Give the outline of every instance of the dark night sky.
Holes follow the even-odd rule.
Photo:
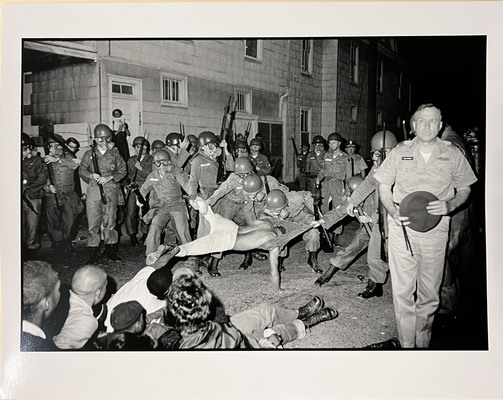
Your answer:
[[[413,88],[413,109],[424,103],[432,103],[441,109],[444,121],[450,124],[460,135],[469,127],[478,126],[485,132],[486,90],[486,36],[451,36],[449,37],[408,37],[398,38],[398,49],[400,56],[416,67],[418,82]]]

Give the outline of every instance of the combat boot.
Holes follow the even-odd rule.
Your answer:
[[[306,328],[310,328],[323,322],[328,321],[334,319],[338,316],[338,312],[334,308],[328,307],[324,308],[303,320],[304,324]]]
[[[381,283],[377,283],[369,279],[368,282],[366,289],[362,292],[358,293],[358,297],[362,298],[367,299],[374,297],[381,297],[383,294],[383,288]]]
[[[108,259],[114,261],[119,261],[120,259],[117,254],[117,245],[115,244],[106,244],[105,247],[105,253]]]
[[[218,270],[218,267],[219,259],[215,258],[216,257],[211,257],[211,259],[210,263],[208,267],[208,271],[209,275],[213,277],[217,277],[221,276],[221,274]]]
[[[252,254],[252,257],[258,261],[264,261],[268,259],[268,255],[262,252],[258,251],[254,251],[250,254]]]
[[[319,274],[323,273],[323,269],[320,266],[317,259],[317,252],[314,252],[310,251],[309,253],[308,260],[308,264],[312,269],[314,272]]]
[[[91,247],[90,250],[90,256],[87,263],[90,264],[97,264],[98,262],[99,247]]]
[[[363,347],[363,349],[376,350],[389,350],[400,349],[401,347],[400,341],[396,338],[393,338],[388,340],[381,342],[376,343]]]
[[[320,287],[331,280],[334,275],[339,269],[339,268],[332,265],[330,265],[328,269],[315,281],[315,285]]]
[[[253,260],[251,252],[247,252],[246,251],[244,260],[243,260],[238,269],[242,269],[245,270],[252,265]]]
[[[314,296],[308,303],[298,309],[298,314],[297,319],[304,320],[308,317],[319,311],[323,308],[325,303],[323,299],[322,298],[318,296]]]

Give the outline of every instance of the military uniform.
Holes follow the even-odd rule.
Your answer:
[[[48,178],[45,188],[45,208],[48,232],[52,239],[64,250],[69,248],[71,240],[71,234],[78,215],[83,211],[84,207],[80,198],[75,191],[75,183],[74,174],[78,166],[71,157],[64,153],[57,162],[51,162],[47,167],[52,169],[52,177],[54,186],[56,190],[56,194],[50,192],[49,186],[51,183]]]
[[[189,200],[193,200],[198,195],[204,199],[208,198],[215,192],[218,187],[217,181],[218,167],[218,161],[207,156],[201,149],[192,160],[191,170],[187,193],[189,196]]]
[[[98,184],[92,176],[94,172],[93,163],[93,150],[88,150],[83,156],[79,170],[79,175],[88,185],[86,195],[86,207],[87,213],[89,234],[87,243],[88,247],[99,247],[101,230],[103,234],[104,243],[107,245],[115,244],[118,240],[118,234],[115,228],[120,185],[120,181],[126,176],[127,170],[126,163],[116,148],[108,149],[103,155],[96,147],[95,152],[99,168],[99,172],[102,177],[114,177],[110,181],[103,185],[105,195],[108,203],[103,205]]]
[[[141,229],[142,233],[147,233],[148,227],[141,221],[140,223],[139,212],[139,208],[137,204],[137,197],[134,192],[130,192],[127,197],[126,210],[126,231],[129,236],[136,235],[138,232],[138,225],[141,224]],[[137,155],[132,156],[127,162],[128,179],[131,183],[136,173],[136,178],[135,183],[140,187],[142,186],[148,176],[152,171],[152,167],[153,157],[148,154],[144,154],[140,162],[142,170],[137,169],[135,165],[138,159]]]
[[[254,164],[256,171],[257,174],[262,176],[269,175],[271,172],[272,168],[269,159],[263,154],[259,153],[259,154],[255,156],[251,155],[249,157],[250,159]]]
[[[351,171],[351,176],[360,175],[364,177],[365,171],[367,170],[368,166],[364,159],[361,155],[357,154],[349,155],[350,159]]]
[[[23,243],[29,250],[34,250],[39,248],[40,244],[38,228],[42,202],[44,195],[43,188],[46,183],[47,177],[47,169],[41,157],[38,155],[24,158],[22,162],[23,189],[28,201],[32,204],[36,212],[32,211],[26,201],[22,201],[22,229]]]
[[[438,225],[427,232],[418,232],[408,228],[406,230],[414,255],[406,248],[403,230],[388,216],[389,234],[389,263],[393,286],[393,298],[400,341],[403,347],[428,347],[434,315],[439,305],[439,290],[443,273],[448,236],[450,216],[443,216]],[[418,138],[401,143],[390,153],[375,174],[375,178],[380,184],[393,185],[393,200],[398,206],[406,195],[419,190],[430,192],[440,200],[448,201],[454,197],[456,188],[468,187],[477,180],[469,164],[461,152],[449,142],[436,138],[433,149],[426,163],[419,150]],[[413,300],[415,291],[417,299]]]
[[[171,220],[173,220],[180,239],[181,243],[187,243],[192,240],[190,234],[188,220],[188,213],[185,201],[182,196],[182,188],[187,191],[188,176],[181,172],[179,168],[175,168],[174,172],[167,172],[165,176],[161,177],[159,171],[155,170],[148,176],[140,189],[140,193],[145,197],[149,192],[154,191],[158,200],[144,217],[144,222],[150,225],[147,237],[145,241],[147,255],[157,250],[160,243],[162,231]]]
[[[310,191],[314,195],[319,195],[319,188],[316,187],[316,179],[321,170],[323,169],[325,156],[326,151],[321,151],[318,155],[314,150],[308,153],[306,159],[305,168],[305,172],[307,180],[307,188],[301,186],[301,190],[306,190]]]

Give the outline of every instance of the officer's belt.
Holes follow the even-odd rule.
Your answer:
[[[339,180],[337,181],[342,181],[344,180],[336,177],[325,177],[325,181],[330,182],[328,181],[332,181]]]

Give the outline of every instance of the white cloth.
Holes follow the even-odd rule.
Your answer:
[[[110,316],[114,307],[121,303],[136,300],[145,308],[147,314],[156,311],[165,306],[165,300],[160,300],[149,291],[147,285],[147,281],[150,275],[156,270],[152,267],[147,266],[139,271],[132,279],[124,284],[111,298],[107,303],[108,312],[105,320],[105,324],[107,332],[114,332],[110,322]]]
[[[34,336],[40,337],[46,340],[46,336],[44,331],[38,326],[29,321],[23,319],[22,324],[22,332],[30,333]]]

